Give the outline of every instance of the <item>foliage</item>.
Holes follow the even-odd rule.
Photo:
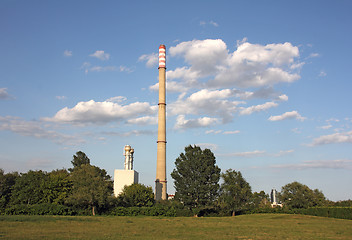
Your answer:
[[[73,160],[71,162],[73,166],[73,168],[72,168],[67,169],[71,172],[78,168],[82,165],[90,165],[90,160],[83,151],[79,151],[75,153],[77,154],[75,155],[73,155]]]
[[[223,207],[232,211],[234,215],[236,210],[240,210],[245,207],[249,205],[252,198],[251,188],[249,184],[243,177],[240,171],[237,171],[230,169],[224,173],[220,174],[223,180],[223,184],[221,185],[220,196],[220,202]]]
[[[141,184],[131,184],[133,185],[126,186],[124,187],[122,192],[118,197],[118,204],[125,207],[149,207],[153,205],[154,203],[154,195],[152,187],[146,187],[145,185]]]
[[[19,175],[17,172],[4,174],[4,173],[3,169],[0,169],[0,213],[4,211],[10,200],[13,186],[14,186],[16,181],[19,176]]]
[[[111,178],[104,169],[101,169],[98,167],[86,164],[84,164],[72,171],[71,178],[73,185],[71,194],[68,198],[68,203],[84,207],[90,207],[92,210],[92,214],[95,215],[95,208],[104,208],[107,203],[108,205],[108,197],[112,195],[113,189]]]
[[[30,170],[26,173],[22,174],[17,178],[16,182],[13,187],[12,193],[11,200],[10,199],[12,205],[17,204],[29,204],[27,205],[35,204],[46,203],[45,193],[44,195],[45,190],[45,186],[47,178],[47,174],[41,170],[35,171]]]
[[[261,191],[258,193],[259,192],[254,192],[252,196],[251,208],[264,208],[271,207],[270,201],[269,199],[269,195],[264,192],[265,191]]]
[[[282,187],[282,189],[280,195],[280,199],[283,203],[285,207],[292,208],[305,208],[317,206],[321,206],[326,202],[325,197],[322,192],[317,189],[313,190],[312,190],[307,186],[298,182],[292,182]]]
[[[302,209],[296,210],[296,214],[297,213],[308,215],[318,216],[325,217],[338,218],[343,219],[347,219],[352,220],[352,208],[350,207],[313,207],[315,208]]]
[[[60,204],[64,204],[66,199],[69,195],[72,189],[72,182],[69,176],[69,174],[66,169],[63,169],[59,170],[55,170],[49,173],[47,177],[47,180],[45,184],[44,194],[45,202],[49,203]]]
[[[10,215],[76,215],[76,213],[73,209],[68,207],[69,206],[55,204],[45,203],[41,204],[35,204],[31,205],[23,204],[18,204],[10,207],[6,209],[5,214]]]
[[[199,147],[190,145],[185,148],[185,153],[181,153],[175,162],[175,168],[171,174],[171,175],[174,180],[174,184],[176,192],[175,195],[175,199],[181,202],[190,209],[204,206],[211,205],[217,197],[218,195],[220,173],[220,169],[216,164],[215,155],[208,149],[203,150]]]

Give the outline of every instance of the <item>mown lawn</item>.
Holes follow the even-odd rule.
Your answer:
[[[3,239],[352,239],[352,220],[347,220],[298,215],[275,214],[257,214],[253,215],[244,215],[233,217],[221,217],[203,218],[181,217],[170,218],[162,217],[117,217],[113,216],[79,217],[47,216],[0,216],[0,238]]]

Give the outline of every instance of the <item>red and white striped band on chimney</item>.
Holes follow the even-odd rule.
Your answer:
[[[160,45],[159,50],[159,68],[163,68],[161,67],[165,68],[166,64],[166,50],[165,45]]]

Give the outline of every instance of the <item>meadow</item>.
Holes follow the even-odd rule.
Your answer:
[[[276,214],[254,214],[252,215],[244,215],[233,217],[204,217],[199,218],[189,217],[153,217],[139,216],[135,217],[105,216],[86,217],[80,216],[0,216],[0,238],[3,239],[352,239],[352,221],[350,220],[319,217],[300,215]]]

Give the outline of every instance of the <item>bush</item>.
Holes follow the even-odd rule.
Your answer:
[[[10,215],[76,215],[74,211],[70,208],[66,206],[62,205],[52,204],[36,204],[32,205],[18,204],[19,205],[14,205],[9,207],[5,209],[5,214]]]

